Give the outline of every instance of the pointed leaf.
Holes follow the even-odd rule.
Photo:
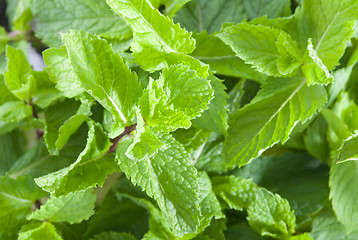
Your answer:
[[[35,0],[33,7],[35,11],[36,23],[36,35],[45,43],[50,46],[61,46],[60,33],[65,33],[72,29],[83,30],[95,34],[101,34],[113,38],[128,38],[131,36],[131,32],[129,28],[121,18],[112,13],[104,1],[90,0],[77,0],[79,1],[65,0],[58,2],[55,0]]]
[[[246,63],[251,64],[260,72],[264,73],[270,76],[283,76],[290,75],[301,65],[302,61],[297,44],[287,33],[281,30],[270,27],[249,24],[247,23],[240,23],[240,24],[224,28],[222,32],[216,35],[233,49],[237,56],[243,59]]]
[[[57,240],[64,240],[61,236],[56,230],[55,226],[48,222],[45,222],[41,223],[31,223],[23,226],[22,230],[19,234],[18,240],[46,240],[50,239]]]
[[[8,45],[6,49],[6,54],[8,62],[7,68],[7,72],[5,72],[5,81],[7,86],[12,93],[17,97],[22,100],[30,100],[30,98],[36,85],[35,80],[31,73],[31,67],[24,54],[20,49],[16,49]]]
[[[308,56],[305,56],[305,62],[303,66],[301,68],[307,80],[307,84],[309,85],[318,84],[324,84],[326,85],[333,82],[333,77],[327,68],[322,62],[322,61],[319,57],[312,44],[311,38],[310,40],[309,38],[308,51]]]
[[[211,70],[218,74],[223,75],[236,77],[241,78],[245,78],[255,80],[262,83],[267,77],[267,76],[254,70],[251,65],[247,64],[241,59],[236,56],[234,51],[216,36],[212,34],[213,35],[208,35],[205,30],[199,34],[193,36],[196,40],[196,48],[190,55],[194,57],[205,63],[210,65]]]
[[[343,161],[354,160],[358,160],[358,133],[356,132],[348,138],[344,140],[342,145],[338,150],[338,161],[343,162]]]
[[[163,131],[173,131],[179,128],[189,128],[191,124],[190,120],[196,117],[208,107],[210,101],[213,97],[213,91],[208,80],[198,77],[196,72],[183,65],[175,65],[163,70],[162,74],[159,79],[155,81],[151,80],[140,101],[141,110],[144,120],[151,126]]]
[[[108,232],[103,232],[105,233],[98,234],[91,238],[90,240],[136,240],[136,238],[130,234],[126,233]]]
[[[8,176],[0,176],[0,210],[1,208],[0,217],[0,238],[5,239],[14,239],[18,233],[21,227],[26,221],[26,215],[31,213],[32,204],[37,200],[47,195],[38,187],[36,185],[32,178],[23,176],[19,177],[16,179],[11,178]]]
[[[102,186],[107,176],[118,169],[113,159],[113,155],[105,155],[111,146],[111,143],[106,135],[103,131],[101,125],[97,123],[89,122],[89,130],[87,144],[85,148],[74,163],[69,166],[58,171],[35,179],[37,184],[46,191],[51,192],[52,195],[57,196],[64,195],[68,193],[80,190],[84,190],[90,187],[94,187],[97,185]]]
[[[46,204],[41,206],[41,208],[32,213],[27,218],[41,221],[47,220],[51,222],[67,222],[72,224],[75,223],[79,223],[84,220],[86,220],[93,215],[94,211],[94,207],[96,196],[91,188],[85,191],[81,191],[70,193],[68,195],[57,197],[51,197],[46,203]]]
[[[68,100],[61,101],[56,104],[51,106],[45,110],[45,116],[46,120],[45,124],[44,135],[45,142],[49,151],[51,155],[58,155],[61,148],[66,142],[72,134],[75,133],[85,120],[89,113],[89,109],[85,112],[81,112],[80,103],[72,100],[66,99]],[[68,127],[69,122],[74,115],[83,117],[79,118],[78,121],[72,123],[71,127]],[[61,146],[56,145],[57,141],[61,142]],[[82,108],[89,108],[89,106],[82,106]],[[66,132],[62,127],[66,128]]]
[[[357,174],[358,168],[358,161],[348,161],[343,163],[337,164],[333,164],[331,168],[329,185],[331,189],[330,194],[330,198],[332,201],[332,206],[335,213],[339,221],[342,223],[346,230],[347,234],[351,233],[358,230],[358,207],[356,203],[356,199],[358,198],[358,193],[357,189],[358,185],[358,178]]]
[[[290,7],[290,0],[277,0],[273,1],[269,0],[219,0],[209,2],[206,0],[192,0],[176,13],[174,19],[189,31],[193,31],[201,32],[205,30],[210,34],[221,29],[221,26],[225,23],[238,23],[245,19],[253,19],[265,15],[270,18],[273,18],[287,16],[291,14]]]
[[[282,198],[278,194],[274,194],[264,189],[260,189],[256,194],[256,199],[250,206],[248,210],[248,221],[251,227],[258,232],[263,236],[268,236],[277,238],[284,239],[295,232],[295,217],[294,212],[290,210],[290,206],[287,200]]]
[[[218,132],[225,135],[228,127],[227,121],[228,117],[228,110],[226,109],[228,94],[225,92],[226,88],[222,80],[219,79],[212,74],[210,74],[209,78],[212,88],[214,91],[214,97],[211,101],[208,109],[201,114],[201,116],[193,120],[193,126],[204,129],[210,131]]]
[[[332,70],[338,63],[345,50],[347,42],[352,36],[354,32],[353,28],[354,24],[353,20],[357,19],[358,13],[358,2],[354,0],[344,0],[340,1],[330,0],[322,0],[314,1],[304,0],[302,8],[295,12],[295,17],[297,20],[297,24],[296,28],[291,28],[297,37],[302,50],[305,50],[307,46],[307,40],[312,37],[312,45],[315,46],[314,50],[328,70]]]
[[[345,240],[354,240],[358,238],[358,231],[353,232],[350,234],[346,234],[346,232],[343,226],[337,219],[337,218],[332,210],[327,210],[318,215],[313,221],[312,226],[312,231],[309,235],[315,240],[338,240],[336,239]]]
[[[51,48],[46,50],[42,53],[43,55],[44,61],[48,67],[46,69],[52,81],[56,84],[56,88],[66,97],[71,98],[81,94],[86,90],[81,88],[79,84],[75,81],[74,82],[75,75],[72,69],[70,60],[67,53],[66,49],[64,46],[60,48]]]
[[[228,165],[232,166],[238,163],[240,166],[244,165],[254,158],[258,156],[266,149],[278,142],[284,142],[288,140],[291,131],[298,122],[304,122],[321,109],[327,100],[327,95],[325,90],[322,86],[316,85],[308,87],[304,78],[298,76],[294,78],[271,79],[264,84],[261,90],[251,103],[233,113],[229,122],[228,136],[226,140],[225,148],[224,152],[226,152]]]
[[[228,208],[242,211],[244,209],[248,209],[251,203],[255,200],[256,192],[258,191],[259,187],[253,183],[250,179],[244,179],[233,176],[217,176],[212,178],[213,190],[216,195],[222,199],[222,204]]]
[[[96,36],[80,31],[71,31],[70,33],[63,35],[63,40],[67,48],[71,63],[76,76],[75,81],[100,103],[106,109],[112,113],[116,124],[110,134],[110,137],[116,137],[123,131],[123,127],[130,124],[134,114],[133,108],[136,103],[137,99],[141,94],[142,90],[137,78],[136,74],[131,72],[128,67],[123,61],[119,54],[114,52],[109,44],[105,41]]]
[[[178,236],[182,236],[187,233],[196,233],[199,223],[198,188],[197,172],[191,163],[190,159],[184,148],[169,135],[164,133],[154,132],[159,140],[164,144],[153,156],[146,156],[142,159],[132,159],[127,157],[126,149],[134,140],[129,140],[121,141],[117,149],[117,154],[116,158],[122,170],[126,175],[135,185],[139,185],[149,196],[155,199],[168,222],[173,233]],[[137,150],[133,148],[133,152]]]
[[[12,122],[19,122],[19,121],[32,115],[32,110],[31,106],[30,106],[25,103],[21,101],[10,101],[0,105],[0,123],[5,122],[3,123]]]
[[[107,0],[107,2],[113,10],[122,16],[131,27],[134,33],[134,40],[131,45],[134,56],[139,65],[146,70],[151,71],[160,70],[170,65],[182,63],[189,66],[193,69],[196,70],[201,77],[206,77],[208,68],[195,59],[185,55],[192,52],[195,47],[195,40],[191,38],[191,34],[180,27],[179,24],[174,24],[170,18],[164,16],[147,1],[145,0]]]

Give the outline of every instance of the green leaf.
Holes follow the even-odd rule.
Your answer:
[[[147,88],[144,92],[140,102],[141,111],[144,119],[150,126],[162,131],[173,131],[179,128],[188,128],[192,125],[190,120],[200,115],[200,113],[207,109],[210,101],[213,97],[214,94],[212,89],[208,80],[198,77],[196,72],[192,70],[187,66],[183,65],[175,65],[168,68],[164,69],[159,79],[155,81],[151,79]]]
[[[7,87],[5,81],[4,76],[2,75],[0,75],[0,105],[7,102],[12,101],[18,100],[10,91]]]
[[[18,177],[17,179],[10,178],[9,176],[0,176],[0,224],[1,225],[0,232],[0,237],[3,239],[14,239],[20,229],[22,224],[26,223],[26,215],[31,213],[32,204],[37,200],[47,195],[39,188],[38,188],[32,178],[25,176]]]
[[[293,74],[302,63],[302,58],[296,42],[285,32],[275,28],[264,26],[248,24],[249,23],[240,23],[240,24],[224,28],[221,33],[216,35],[224,42],[231,47],[238,57],[242,58],[246,63],[251,64],[258,71],[271,76],[285,76]]]
[[[164,0],[165,2],[165,8],[164,13],[170,17],[172,18],[178,10],[184,6],[187,2],[192,1],[190,0]]]
[[[304,139],[305,146],[307,151],[313,156],[324,162],[328,160],[329,158],[329,147],[327,139],[327,123],[322,115],[319,115],[314,121],[307,129]]]
[[[358,154],[358,133],[355,133],[343,141],[343,143],[339,149],[338,150],[338,161],[342,162],[344,161],[353,160],[357,160]]]
[[[32,96],[31,100],[34,105],[38,106],[43,109],[47,107],[62,96],[62,94],[56,89],[54,84],[50,80],[48,75],[46,71],[37,72],[33,71],[32,74],[36,80],[36,87]]]
[[[250,228],[246,222],[246,221],[242,222],[238,223],[240,224],[233,224],[228,226],[226,231],[225,232],[225,240],[267,240],[267,238],[266,237],[262,237],[256,232],[251,228]]]
[[[356,190],[358,186],[358,178],[357,174],[358,168],[358,161],[348,161],[343,163],[337,164],[333,164],[331,168],[329,185],[331,189],[330,194],[330,198],[332,202],[332,206],[335,213],[339,221],[342,223],[346,230],[347,234],[349,234],[357,230],[358,230],[358,207],[356,203],[356,200],[358,196],[358,192]]]
[[[33,7],[36,19],[36,35],[43,40],[42,41],[48,45],[57,47],[61,45],[60,37],[60,33],[65,33],[72,29],[83,30],[95,34],[100,34],[105,37],[123,39],[130,38],[131,32],[129,28],[121,18],[112,13],[107,5],[104,1],[90,0],[80,0],[76,1],[68,0],[64,0],[59,3],[55,0],[35,0]]]
[[[191,56],[196,58],[205,63],[210,65],[211,70],[218,74],[242,78],[252,79],[257,81],[261,83],[267,78],[267,76],[256,71],[248,64],[247,64],[241,59],[235,56],[235,54],[232,49],[223,42],[215,35],[208,35],[205,30],[199,34],[194,35],[196,42],[196,49],[192,52]]]
[[[29,100],[34,90],[36,83],[35,78],[32,76],[31,71],[32,70],[30,65],[26,58],[25,54],[19,49],[16,49],[8,45],[6,49],[6,54],[8,62],[7,63],[7,72],[5,72],[5,81],[7,86],[12,93],[17,97],[22,100]]]
[[[133,143],[133,139],[121,141],[117,149],[117,154],[116,158],[121,169],[126,175],[135,185],[139,185],[149,196],[155,199],[168,222],[173,233],[178,236],[182,236],[187,233],[195,233],[199,225],[199,216],[200,212],[198,198],[198,183],[196,170],[193,166],[189,157],[184,148],[169,135],[164,133],[154,132],[159,140],[159,141],[165,144],[151,156],[146,155],[143,159],[133,158],[129,158],[127,150],[128,146]],[[137,148],[133,148],[133,153]]]
[[[253,19],[265,15],[269,18],[274,18],[286,16],[291,15],[290,5],[290,1],[286,0],[278,0],[274,1],[268,0],[243,0],[244,4],[248,17],[248,19]]]
[[[32,107],[23,102],[19,101],[10,101],[0,105],[0,122],[8,123],[9,122],[19,122],[19,121],[28,117],[32,115]]]
[[[296,39],[299,40],[299,44],[302,50],[307,49],[307,40],[312,37],[312,45],[315,46],[314,50],[328,70],[332,70],[338,63],[345,50],[347,42],[352,36],[354,32],[353,28],[354,22],[358,15],[358,3],[354,0],[344,0],[340,1],[330,0],[322,0],[314,1],[304,0],[301,8],[295,12],[296,27],[289,26],[294,34]]]
[[[257,158],[247,165],[234,171],[232,174],[241,178],[251,178],[254,183],[278,194],[288,200],[292,209],[295,211],[296,223],[299,225],[311,220],[311,217],[323,208],[328,200],[329,192],[328,184],[329,176],[329,167],[325,164],[317,160],[305,153],[287,153],[280,156],[268,156]]]
[[[50,156],[47,149],[43,139],[41,139],[30,149],[13,163],[9,173],[12,178],[16,178],[23,175],[29,175],[34,178],[45,175],[63,168],[68,166],[74,161],[84,148],[86,144],[87,129],[83,126],[77,133],[78,134],[73,135],[69,141],[60,153],[59,156]]]
[[[8,42],[7,31],[6,32],[5,28],[0,26],[0,54],[1,54],[6,50],[6,46]]]
[[[23,226],[22,230],[19,234],[18,240],[46,240],[50,239],[57,240],[64,240],[61,236],[56,230],[55,226],[48,222],[45,222],[41,223],[31,223]]]
[[[289,240],[312,240],[312,239],[308,233],[304,233],[304,234],[295,235],[290,237]]]
[[[46,119],[44,133],[45,142],[49,151],[51,155],[58,155],[60,150],[65,144],[68,140],[71,135],[74,134],[90,114],[89,106],[84,105],[80,105],[79,102],[67,99],[54,104],[45,110],[45,117]]]
[[[287,200],[282,198],[278,194],[274,194],[264,189],[261,189],[256,192],[256,199],[250,206],[248,210],[248,221],[251,227],[258,232],[263,236],[268,236],[281,239],[284,239],[295,232],[295,217],[294,212],[290,210],[289,204]]]
[[[63,40],[67,48],[71,63],[76,76],[74,80],[102,105],[106,109],[112,113],[116,124],[111,130],[110,137],[116,137],[124,130],[123,127],[131,125],[131,121],[134,116],[134,112],[133,108],[136,103],[137,99],[142,93],[142,89],[138,81],[136,74],[131,72],[128,67],[123,61],[119,54],[114,52],[109,44],[105,41],[96,36],[80,31],[71,31],[70,33],[63,35]]]
[[[191,38],[191,34],[180,27],[179,24],[174,24],[170,18],[164,16],[148,2],[143,0],[107,0],[107,2],[115,12],[121,15],[132,28],[134,40],[131,45],[134,57],[137,63],[144,69],[150,71],[160,70],[168,66],[182,63],[189,66],[198,72],[199,76],[206,77],[208,68],[197,60],[185,55],[192,52],[195,47],[195,40]]]
[[[14,14],[13,18],[11,19],[13,26],[14,24],[14,29],[18,30],[22,30],[22,31],[31,29],[30,22],[33,18],[33,15],[31,9],[31,5],[33,1],[34,0],[18,0],[18,1]]]
[[[258,191],[259,187],[254,184],[250,179],[244,179],[233,176],[217,176],[212,178],[213,191],[217,196],[221,198],[223,206],[224,204],[225,208],[229,208],[242,211],[244,209],[248,209],[251,203],[255,200],[256,192]]]
[[[139,239],[148,231],[148,215],[146,210],[142,207],[137,205],[130,200],[121,196],[115,196],[113,192],[109,192],[107,196],[101,205],[96,206],[96,210],[95,213],[88,221],[87,229],[85,235],[84,233],[84,238],[90,238],[90,237],[100,233],[109,231],[122,232],[130,232]],[[134,186],[129,182],[128,185]],[[127,180],[123,178],[120,180]],[[126,216],[124,217],[117,217],[119,216]],[[115,221],[112,219],[116,219]]]
[[[222,24],[227,23],[238,23],[246,18],[253,19],[261,16],[266,15],[270,18],[274,18],[291,14],[290,9],[290,1],[286,0],[277,0],[273,1],[267,0],[217,0],[209,2],[205,0],[193,0],[187,4],[180,10],[176,13],[175,20],[188,30],[200,32],[207,30],[210,34],[221,29]]]
[[[301,68],[307,80],[307,84],[309,85],[320,84],[324,84],[326,85],[333,82],[333,77],[327,68],[319,57],[312,44],[312,39],[309,39],[307,56],[305,56],[305,62],[303,66]]]
[[[56,88],[66,97],[71,98],[81,94],[85,91],[75,80],[75,75],[72,69],[70,60],[67,53],[66,49],[63,45],[61,48],[52,48],[45,50],[42,54],[47,67],[46,69],[49,75],[51,80],[56,84]]]
[[[84,190],[90,187],[94,187],[97,185],[102,186],[107,176],[118,169],[112,155],[106,155],[111,145],[111,143],[105,133],[104,133],[100,124],[89,121],[89,130],[87,144],[85,148],[74,163],[67,167],[60,170],[35,179],[36,183],[44,190],[50,192],[54,196],[64,195],[75,191]]]
[[[96,195],[94,194],[92,189],[87,189],[89,190],[74,192],[70,193],[64,196],[57,197],[52,197],[39,209],[29,215],[28,217],[29,221],[30,219],[42,221],[46,220],[52,222],[60,222],[79,223],[82,221],[87,219],[94,214],[94,206],[96,198]]]
[[[225,135],[228,127],[227,121],[228,115],[228,110],[226,109],[228,94],[225,92],[226,88],[222,80],[219,79],[212,74],[210,74],[209,78],[212,88],[214,91],[214,96],[213,100],[209,103],[209,108],[201,114],[201,116],[193,120],[193,126],[204,129],[209,131],[213,131],[218,132]]]
[[[323,212],[316,217],[313,221],[312,226],[312,231],[309,235],[315,240],[334,240],[338,239],[343,240],[354,240],[358,238],[358,231],[353,232],[347,235],[343,226],[337,219],[332,210],[328,210]]]
[[[180,143],[184,146],[187,152],[190,153],[196,150],[200,151],[201,146],[206,143],[207,139],[211,136],[211,132],[200,129],[198,128],[192,127],[188,129],[179,129],[172,133],[171,133],[174,138]]]
[[[1,167],[0,171],[0,175],[4,175],[7,171],[8,172],[11,167],[14,163],[25,151],[25,139],[23,134],[19,131],[13,131],[13,132],[2,135],[0,135],[0,163]]]
[[[105,232],[96,235],[89,240],[136,240],[136,238],[130,234],[126,233],[109,232]]]
[[[222,212],[221,211],[221,207],[219,202],[215,195],[215,194],[212,188],[212,184],[209,177],[206,172],[199,172],[198,174],[199,194],[199,198],[201,214],[200,226],[198,232],[198,233],[202,232],[205,228],[209,227],[213,217],[216,219],[222,218],[224,216]]]
[[[291,131],[298,122],[304,122],[310,118],[318,110],[320,110],[327,100],[327,95],[323,86],[316,85],[308,87],[304,78],[299,76],[292,78],[281,78],[271,79],[264,84],[257,96],[253,99],[251,103],[236,111],[230,116],[228,134],[225,145],[225,151],[228,165],[232,166],[238,164],[242,167],[252,159],[259,156],[266,149],[278,142],[284,142],[288,140]]]

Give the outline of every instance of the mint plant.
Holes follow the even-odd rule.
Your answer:
[[[73,240],[194,239],[198,240],[245,239],[319,240],[358,239],[358,163],[358,109],[357,82],[358,40],[356,21],[358,17],[358,0],[352,0],[130,0],[8,0],[6,10],[8,25],[0,28],[0,239],[39,240]],[[46,67],[41,69],[34,68],[33,51],[41,56]]]

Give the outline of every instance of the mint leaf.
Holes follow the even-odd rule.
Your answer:
[[[346,232],[343,226],[337,219],[337,218],[332,210],[326,210],[317,216],[314,220],[312,224],[312,231],[309,235],[315,240],[333,240],[337,239],[348,240],[353,240],[357,238],[358,236],[358,231],[353,232],[349,234],[346,234]]]
[[[18,158],[26,151],[25,146],[25,138],[23,134],[19,131],[13,131],[13,132],[0,135],[0,152],[2,153],[0,156],[0,163],[1,167],[0,171],[0,175],[4,175],[7,171],[8,172],[11,167]]]
[[[65,33],[72,29],[83,30],[95,34],[101,34],[106,37],[123,39],[131,37],[131,32],[129,28],[121,18],[112,13],[104,1],[88,0],[81,0],[74,2],[70,0],[65,0],[60,3],[54,0],[35,0],[33,7],[37,21],[36,22],[36,34],[43,42],[52,47],[57,47],[61,45],[60,33]]]
[[[291,27],[293,33],[294,31],[302,50],[306,48],[308,39],[312,37],[312,44],[316,53],[328,70],[332,70],[338,63],[345,50],[347,42],[353,35],[353,21],[358,15],[357,11],[358,3],[353,0],[345,0],[336,2],[332,0],[326,1],[321,0],[312,2],[312,1],[303,0],[302,8],[295,12],[296,27]]]
[[[353,160],[357,160],[358,155],[357,146],[358,142],[357,141],[357,133],[355,133],[352,135],[344,140],[342,145],[338,150],[338,161],[342,162],[343,161]]]
[[[51,106],[45,110],[45,119],[46,117],[44,133],[45,142],[49,151],[51,155],[58,155],[60,150],[66,143],[72,134],[74,134],[90,114],[90,110],[88,105],[84,104],[80,105],[80,103],[72,100],[65,100],[57,103]]]
[[[282,16],[286,16],[290,14],[289,5],[290,7],[290,1],[286,0],[278,0],[274,1],[264,0],[225,0],[208,2],[204,0],[193,0],[186,5],[176,14],[175,18],[182,26],[191,31],[196,31],[200,32],[207,30],[210,34],[221,29],[221,26],[225,23],[237,23],[246,18],[252,19],[261,16],[266,15],[270,18],[273,18]]]
[[[130,234],[126,233],[108,232],[103,232],[105,233],[98,234],[91,238],[90,240],[136,240],[136,238]]]
[[[61,236],[56,230],[55,226],[48,222],[44,222],[42,223],[31,223],[23,226],[22,230],[19,234],[18,240],[30,240],[34,239],[39,240],[45,240],[49,239],[58,240],[64,240]]]
[[[164,69],[159,79],[155,81],[151,79],[148,86],[140,100],[140,106],[143,117],[150,126],[162,131],[173,131],[179,128],[189,128],[191,124],[190,120],[200,115],[200,113],[207,109],[210,101],[213,97],[213,91],[208,80],[198,77],[196,72],[192,70],[187,66],[181,65],[175,65],[168,68]]]
[[[357,193],[356,189],[358,182],[358,178],[356,174],[358,167],[357,161],[349,161],[339,164],[333,164],[331,168],[329,185],[331,189],[330,194],[330,198],[332,201],[332,206],[335,213],[339,221],[342,223],[346,230],[347,234],[350,234],[358,229],[357,212],[358,214],[357,205],[355,204],[355,200],[357,197]]]
[[[39,209],[29,215],[27,219],[32,219],[42,221],[46,220],[52,222],[68,222],[72,224],[82,222],[80,221],[86,220],[93,215],[94,211],[93,209],[96,197],[91,188],[85,191],[81,191],[70,193],[64,196],[57,197],[52,197]]]
[[[36,183],[43,189],[46,191],[51,192],[52,195],[57,196],[64,195],[75,191],[84,190],[90,187],[94,187],[97,185],[102,186],[107,176],[118,169],[113,159],[113,155],[105,155],[108,151],[111,145],[111,143],[106,135],[103,131],[101,125],[90,121],[88,122],[89,128],[87,143],[86,147],[81,153],[73,164],[56,172],[53,172],[47,175],[35,179]]]
[[[291,131],[298,121],[304,122],[312,116],[318,110],[320,110],[327,100],[327,95],[325,90],[322,86],[316,85],[308,87],[304,78],[299,76],[292,78],[281,78],[271,79],[264,84],[257,96],[253,99],[251,103],[236,111],[230,116],[228,134],[225,145],[225,151],[227,154],[227,163],[232,166],[236,164],[243,166],[252,159],[260,155],[266,149],[278,142],[285,142],[289,137]],[[290,107],[293,106],[299,110],[292,112]]]
[[[252,203],[248,209],[248,221],[251,227],[261,234],[263,236],[268,236],[276,238],[283,239],[288,236],[295,232],[295,217],[293,211],[290,210],[289,204],[287,200],[281,198],[278,194],[274,194],[264,189],[259,189],[256,194],[256,200]]]
[[[120,56],[112,50],[111,46],[105,41],[96,36],[80,31],[72,31],[62,37],[67,48],[71,63],[76,76],[75,81],[102,105],[106,109],[112,113],[116,124],[113,128],[110,137],[116,137],[123,131],[123,127],[131,125],[131,121],[134,116],[133,108],[136,103],[137,99],[141,94],[142,90],[137,78],[136,74],[131,72],[125,64]]]
[[[8,40],[7,33],[4,27],[0,27],[0,54],[1,54],[5,51],[7,43],[8,43]]]
[[[317,160],[305,153],[286,153],[281,156],[268,156],[257,158],[247,165],[234,171],[232,174],[241,178],[251,178],[254,183],[278,194],[288,200],[292,209],[295,211],[296,221],[298,225],[304,224],[312,219],[312,216],[322,209],[326,204],[329,194],[328,182],[329,178],[329,167],[325,164]]]
[[[240,23],[240,24],[224,28],[221,33],[217,34],[218,37],[233,49],[237,56],[243,59],[246,63],[251,64],[260,72],[264,73],[270,76],[285,76],[290,75],[302,64],[302,58],[296,42],[292,39],[290,35],[283,31],[275,28],[257,25],[253,25],[246,23]]]
[[[43,54],[44,61],[48,67],[46,69],[49,75],[51,80],[56,84],[56,88],[66,97],[71,98],[81,94],[86,90],[82,88],[76,81],[72,81],[75,77],[74,73],[72,69],[70,60],[67,53],[66,49],[64,46],[60,48],[51,48],[44,51]]]
[[[4,103],[0,107],[0,122],[8,123],[11,122],[18,122],[23,119],[28,117],[32,115],[32,110],[31,106],[28,105],[23,102],[19,101],[12,101]]]
[[[160,70],[170,65],[182,63],[191,66],[191,68],[197,71],[201,77],[207,77],[207,68],[197,60],[185,55],[192,52],[195,47],[195,40],[191,38],[191,34],[180,27],[179,24],[175,24],[167,17],[160,14],[158,10],[154,9],[152,5],[146,1],[138,0],[107,0],[107,2],[113,10],[122,16],[131,27],[133,31],[133,36],[134,40],[131,45],[134,57],[137,63],[146,70],[151,71]]]
[[[26,215],[31,213],[31,208],[33,203],[37,200],[47,195],[38,188],[32,178],[25,176],[18,177],[17,179],[10,178],[9,176],[0,176],[0,206],[1,210],[0,217],[0,222],[1,226],[0,233],[0,237],[6,239],[11,239],[15,237],[20,229],[22,224],[26,223]]]
[[[26,58],[25,54],[19,49],[16,49],[8,45],[6,49],[7,63],[7,72],[5,72],[5,81],[7,86],[12,93],[17,97],[22,100],[30,100],[32,94],[34,90],[36,82],[34,77],[32,76],[31,71],[32,70],[30,65]]]
[[[256,193],[258,191],[258,187],[248,179],[244,179],[233,176],[218,176],[213,178],[212,177],[213,190],[216,195],[222,199],[222,204],[225,208],[229,208],[237,210],[249,209],[248,208],[255,199]]]
[[[175,235],[182,236],[187,233],[196,233],[199,223],[198,183],[196,170],[192,165],[190,159],[184,148],[169,135],[165,133],[154,132],[159,140],[159,141],[165,144],[151,156],[148,155],[141,159],[128,157],[129,153],[125,151],[134,140],[129,140],[121,141],[117,149],[116,159],[121,169],[126,175],[135,185],[139,185],[149,196],[155,199],[168,222],[171,229]],[[137,150],[133,148],[133,152]]]
[[[312,44],[312,40],[310,39],[309,39],[307,56],[305,56],[305,62],[303,66],[301,68],[307,80],[307,84],[309,85],[316,84],[326,84],[332,83],[333,79],[333,77],[330,73],[326,66],[322,63],[322,61],[319,57]]]
[[[226,109],[228,94],[225,92],[226,88],[222,80],[219,79],[212,74],[210,74],[209,78],[212,88],[214,91],[214,96],[213,100],[209,103],[209,108],[201,114],[201,116],[193,120],[193,125],[200,128],[211,131],[218,132],[225,135],[228,127],[227,121],[228,115],[228,110]]]
[[[7,87],[5,81],[5,80],[3,75],[0,75],[0,104],[1,104],[5,103],[9,101],[14,101],[18,99],[10,92],[10,91]]]
[[[319,115],[314,121],[307,129],[306,134],[304,137],[304,141],[307,151],[313,156],[320,160],[326,162],[329,158],[329,148],[327,139],[327,123],[323,116]]]
[[[262,83],[267,77],[267,76],[256,71],[248,64],[247,64],[241,59],[236,56],[232,49],[223,42],[215,35],[208,35],[206,31],[204,31],[199,34],[194,35],[196,42],[196,46],[195,50],[190,55],[207,64],[209,64],[211,69],[217,74],[229,76],[246,78],[255,80]]]

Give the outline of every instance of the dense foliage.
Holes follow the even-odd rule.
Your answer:
[[[7,0],[6,15],[9,25],[0,28],[0,239],[41,240],[57,240],[88,239],[92,240],[177,239],[216,240],[224,239],[349,240],[358,239],[358,72],[355,65],[358,60],[358,30],[355,23],[358,18],[358,0],[105,0]],[[45,68],[34,67],[36,52],[41,54]]]

